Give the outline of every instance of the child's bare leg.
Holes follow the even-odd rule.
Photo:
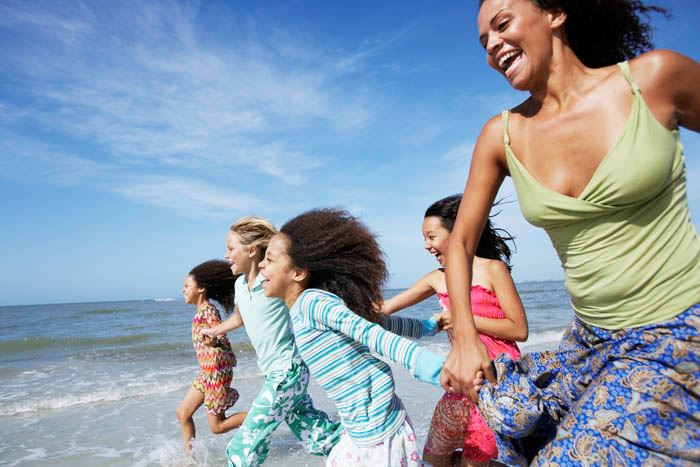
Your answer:
[[[188,390],[176,411],[177,417],[181,426],[185,454],[189,456],[191,448],[191,441],[195,436],[195,425],[192,417],[197,410],[204,402],[204,395],[192,386]]]
[[[225,416],[225,412],[217,415],[210,414],[208,416],[208,420],[213,434],[221,434],[240,427],[247,416],[247,410],[242,412],[238,412],[228,417]]]

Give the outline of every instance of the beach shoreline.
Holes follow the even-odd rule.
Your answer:
[[[49,463],[55,467],[110,466],[184,466],[180,430],[174,411],[198,370],[190,335],[193,308],[178,301],[140,301],[9,307],[0,308],[5,323],[0,338],[0,463],[9,466],[37,466]],[[521,348],[526,352],[554,347],[572,316],[561,282],[518,284],[530,319],[530,341]],[[407,371],[391,364],[399,396],[404,402],[422,448],[435,404],[443,393],[442,389],[414,380]],[[245,331],[237,330],[229,335],[238,358],[232,385],[242,394],[233,411],[248,409],[263,381]],[[287,427],[282,425],[274,433],[267,465],[306,466],[324,466],[324,458],[306,453]],[[198,432],[195,447],[198,467],[223,465],[225,448],[233,433],[214,435],[210,433],[204,410],[200,410],[194,417]],[[447,336],[443,334],[422,339],[418,343],[444,356],[450,350]],[[310,393],[317,407],[333,415],[337,413],[333,404],[312,379]],[[411,317],[426,317],[439,309],[436,301],[428,300],[401,313]],[[36,321],[53,323],[51,327],[34,327]]]

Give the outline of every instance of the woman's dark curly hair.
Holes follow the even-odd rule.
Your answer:
[[[207,298],[212,299],[221,304],[227,314],[230,314],[234,308],[234,299],[235,295],[234,288],[236,277],[232,274],[229,262],[222,260],[209,260],[196,266],[189,272],[198,286],[205,289]]]
[[[495,228],[490,218],[488,218],[476,249],[475,255],[484,258],[498,260],[504,262],[510,271],[512,267],[510,266],[511,251],[507,243],[509,241],[514,243],[514,237],[505,230],[500,228]],[[440,219],[441,225],[451,233],[455,223],[459,206],[462,199],[462,194],[456,194],[437,201],[428,208],[425,213],[424,218],[433,217]],[[495,206],[499,204],[498,200],[494,205]]]
[[[360,316],[372,322],[377,322],[380,316],[375,304],[383,301],[382,289],[388,278],[388,274],[383,253],[375,237],[364,224],[345,210],[329,208],[308,211],[290,220],[279,231],[286,236],[288,243],[288,255],[292,263],[297,267],[307,270],[309,274],[307,287],[321,289],[334,293],[344,300],[347,307]]]
[[[651,13],[658,13],[668,16],[667,10],[656,6],[646,5],[641,0],[530,0],[541,9],[550,11],[558,10],[567,14],[564,30],[569,45],[584,65],[595,68],[611,65],[635,57],[643,52],[654,48],[652,41],[652,29],[649,17]],[[479,0],[480,7],[486,0]]]

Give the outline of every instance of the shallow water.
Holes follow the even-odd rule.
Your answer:
[[[198,370],[190,335],[190,324],[194,309],[178,300],[159,299],[138,301],[0,307],[0,465],[105,466],[183,465],[180,431],[174,411]],[[573,316],[562,282],[532,282],[518,284],[530,324],[530,339],[521,347],[526,351],[554,345]],[[421,442],[426,435],[433,407],[443,390],[413,380],[405,370],[394,367],[398,393],[405,403]],[[239,390],[241,398],[233,410],[241,410],[250,405],[262,382],[253,351],[243,329],[229,335],[238,359],[233,386]],[[267,465],[322,466],[325,459],[305,453],[287,428],[282,425],[275,433]],[[225,465],[224,451],[231,434],[211,435],[203,408],[194,418],[199,431],[195,446],[198,466]],[[406,316],[426,317],[439,309],[436,298],[405,310]],[[316,384],[312,383],[311,393],[317,406],[333,414],[337,411]],[[449,349],[446,336],[441,335],[421,340],[422,344],[445,355]],[[400,292],[392,289],[387,296]]]

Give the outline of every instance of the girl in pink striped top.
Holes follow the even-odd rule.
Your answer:
[[[510,274],[510,249],[506,242],[513,239],[505,230],[494,228],[489,219],[483,231],[474,259],[471,298],[476,328],[492,359],[504,353],[515,359],[521,357],[516,341],[526,341],[528,333],[528,327],[523,306]],[[479,413],[475,404],[463,394],[445,393],[436,406],[423,454],[424,460],[436,467],[454,465],[453,458],[461,448],[460,466],[473,466],[484,465],[497,456],[495,437]],[[462,195],[454,195],[435,202],[426,210],[422,227],[426,250],[436,257],[441,267],[426,275],[408,289],[383,303],[382,312],[389,314],[422,301],[436,294],[449,322],[450,305],[445,280],[444,266],[450,234],[455,222]]]

